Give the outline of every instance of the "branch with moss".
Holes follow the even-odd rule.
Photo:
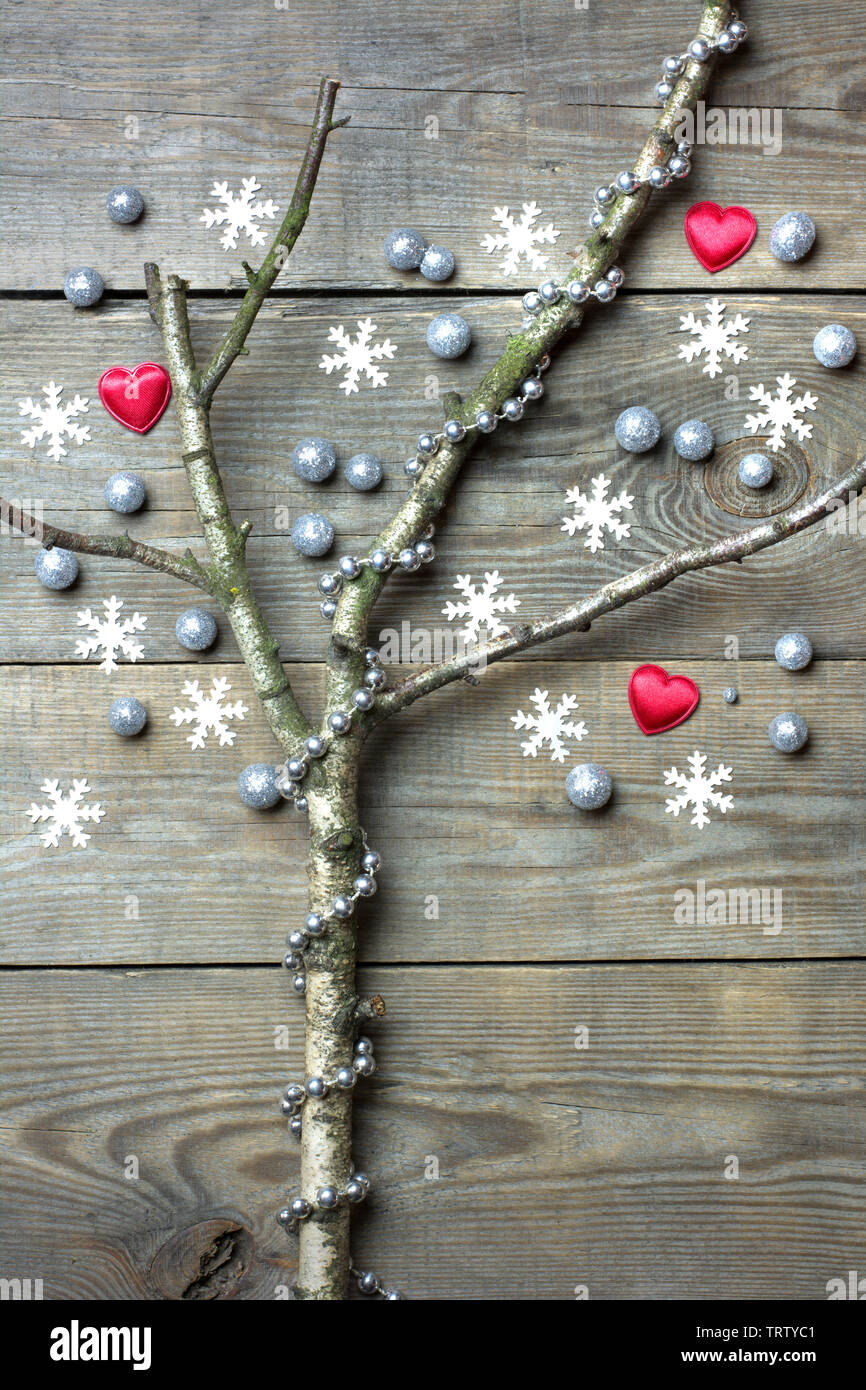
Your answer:
[[[660,590],[686,573],[736,562],[778,544],[829,517],[836,503],[845,501],[866,487],[866,458],[847,471],[838,481],[803,505],[779,514],[766,522],[709,543],[697,543],[669,553],[607,585],[580,602],[472,650],[410,676],[380,698],[368,724],[374,726],[423,697],[455,681],[469,677],[475,680],[479,670],[572,632],[586,633],[595,619]]]

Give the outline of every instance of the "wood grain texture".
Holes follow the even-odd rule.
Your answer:
[[[329,142],[308,225],[277,283],[277,289],[385,289],[434,297],[438,290],[418,274],[390,270],[381,249],[386,234],[396,225],[416,226],[429,241],[452,248],[459,266],[449,290],[528,289],[544,277],[524,260],[517,275],[503,276],[500,254],[485,251],[484,236],[501,230],[492,219],[495,207],[506,206],[519,217],[523,202],[539,204],[541,226],[550,222],[561,232],[553,247],[540,247],[552,273],[567,271],[570,253],[585,238],[594,189],[628,166],[655,114],[649,105],[637,110],[504,96],[347,90],[339,96],[339,110],[353,117]],[[236,250],[222,249],[219,228],[207,230],[200,218],[216,180],[239,192],[242,180],[253,174],[284,212],[307,135],[303,106],[291,126],[281,114],[257,113],[253,116],[141,114],[136,142],[124,138],[124,116],[100,114],[80,118],[6,119],[0,126],[7,150],[1,227],[8,250],[1,275],[4,288],[59,291],[72,264],[96,265],[112,293],[143,290],[143,262],[151,259],[184,275],[196,288],[245,288],[242,259],[258,264],[262,254],[242,236]],[[861,287],[865,214],[849,192],[866,166],[861,112],[766,111],[766,138],[779,137],[779,152],[767,155],[759,143],[699,147],[691,177],[656,196],[636,240],[622,259],[631,287],[723,291],[730,287],[791,289],[792,269],[773,258],[766,241],[772,224],[792,202],[805,204],[820,224],[815,251],[793,271],[800,289]],[[704,199],[747,206],[758,220],[759,238],[746,257],[711,278],[699,265],[684,239],[683,218],[690,204]],[[148,212],[137,226],[116,226],[104,211],[105,192],[122,180],[143,188]],[[45,167],[52,168],[52,197],[47,203],[42,188]],[[438,139],[425,138],[425,120],[438,121]],[[820,211],[806,190],[822,187]]]
[[[756,445],[744,428],[750,386],[790,370],[819,400],[806,450],[816,487],[840,475],[861,452],[866,434],[863,361],[840,373],[820,368],[811,352],[813,334],[831,316],[866,334],[858,299],[732,297],[728,310],[751,316],[750,358],[736,369],[738,400],[723,398],[736,388],[678,359],[680,315],[703,310],[704,298],[626,296],[593,317],[547,373],[547,396],[518,427],[501,426],[469,462],[440,530],[438,561],[417,575],[393,577],[374,613],[372,636],[405,620],[425,630],[448,627],[441,613],[456,574],[499,569],[520,600],[519,617],[542,616],[670,548],[739,529],[743,523],[711,502],[703,468],[676,459],[671,436],[682,419],[704,418],[722,441],[741,440],[744,451]],[[338,528],[335,555],[363,550],[393,510],[406,485],[401,466],[420,429],[442,420],[442,403],[423,392],[469,389],[498,353],[516,313],[513,301],[469,300],[464,309],[478,336],[466,360],[448,365],[430,356],[422,337],[433,310],[405,300],[377,307],[376,322],[399,345],[388,386],[347,399],[317,366],[331,324],[367,314],[367,302],[270,306],[257,324],[250,358],[239,361],[217,398],[213,427],[231,504],[255,523],[249,551],[254,581],[286,660],[321,660],[326,636],[314,588],[323,565],[294,555],[286,529],[301,511],[325,510]],[[101,371],[115,361],[131,364],[160,354],[144,305],[116,302],[71,323],[67,305],[40,306],[41,336],[33,338],[28,305],[3,306],[7,354],[0,384],[0,474],[5,495],[43,503],[48,518],[84,530],[113,531],[124,524],[102,505],[103,480],[118,467],[136,467],[149,485],[150,508],[127,521],[131,534],[182,549],[195,537],[195,522],[182,469],[172,407],[149,435],[134,438],[104,413],[94,390]],[[854,595],[863,587],[866,548],[858,534],[831,535],[820,527],[735,569],[693,576],[598,625],[587,638],[560,641],[555,653],[581,657],[719,655],[726,633],[738,634],[743,656],[764,655],[772,632],[806,625],[824,655],[866,656],[866,638]],[[128,565],[87,557],[79,585],[63,594],[47,594],[32,578],[32,549],[9,535],[0,537],[5,579],[0,595],[0,660],[68,660],[74,650],[75,611],[114,593],[149,616],[147,660],[176,661],[173,621],[197,596],[171,579]],[[43,447],[23,447],[17,401],[50,378],[90,396],[90,440],[54,465]],[[629,539],[594,554],[561,532],[566,490],[602,471],[635,498]],[[357,494],[339,474],[324,488],[301,482],[291,469],[290,454],[296,440],[326,431],[343,461],[362,448],[381,454],[387,479],[377,493]],[[650,403],[661,416],[664,434],[658,449],[639,457],[624,454],[613,440],[613,423],[624,404]],[[227,320],[225,308],[196,301],[192,309],[202,356]],[[229,635],[211,653],[216,661],[238,659]]]
[[[355,1223],[354,1258],[415,1299],[571,1299],[582,1284],[592,1299],[826,1299],[826,1281],[859,1265],[864,1217],[866,982],[862,961],[779,966],[666,965],[364,971],[363,986],[385,992],[389,1014],[375,1035],[381,1070],[356,1098],[357,1155],[373,1179],[373,1195]],[[273,1211],[295,1187],[298,1159],[275,1113],[279,1090],[301,1065],[301,1020],[276,970],[25,972],[0,978],[6,1079],[2,1104],[4,1171],[0,1258],[4,1272],[44,1278],[46,1298],[145,1299],[157,1296],[151,1271],[159,1250],[201,1221],[224,1220],[252,1234],[256,1253],[235,1297],[268,1299],[290,1278],[295,1247],[273,1224]],[[139,1160],[138,1180],[122,1176],[130,1154]],[[739,1179],[724,1178],[733,1155],[739,1160]],[[286,1027],[287,1050],[273,1047],[280,1027]],[[588,1047],[574,1047],[581,1028],[588,1029]]]
[[[417,224],[427,237],[454,248],[463,289],[502,284],[495,260],[480,248],[494,208],[535,200],[562,231],[551,266],[566,266],[566,251],[583,239],[594,187],[627,167],[652,114],[651,93],[663,55],[688,43],[700,10],[694,0],[634,7],[618,1],[579,10],[564,2],[537,14],[512,0],[465,7],[452,0],[428,10],[375,1],[349,16],[339,0],[317,3],[314,22],[299,22],[295,3],[239,8],[228,0],[160,5],[158,27],[132,6],[68,1],[52,8],[53,45],[46,51],[40,18],[21,3],[8,7],[17,60],[4,81],[3,286],[22,290],[59,289],[71,264],[95,264],[112,290],[140,289],[142,261],[154,257],[199,285],[218,289],[242,282],[241,260],[250,247],[226,254],[199,219],[213,182],[257,175],[269,196],[286,205],[305,140],[318,79],[325,71],[343,81],[340,109],[353,123],[331,142],[308,228],[280,281],[288,287],[404,286],[407,278],[388,271],[380,246],[393,225]],[[705,198],[750,206],[762,231],[755,249],[714,284],[789,287],[791,275],[766,250],[770,225],[793,202],[815,209],[812,191],[821,187],[819,247],[796,274],[802,287],[860,287],[864,215],[849,193],[862,180],[864,60],[852,38],[850,6],[789,1],[756,11],[749,43],[718,68],[711,99],[717,109],[765,112],[769,157],[755,132],[752,143],[700,147],[689,183],[665,193],[627,268],[633,285],[698,288],[707,281],[682,237],[682,217],[690,202]],[[104,194],[119,181],[134,181],[147,193],[148,213],[136,228],[112,226],[104,211]],[[44,197],[44,170],[51,169],[51,198]],[[523,288],[539,277],[524,269]]]
[[[768,652],[762,662],[681,662],[675,668],[697,680],[703,699],[692,719],[674,731],[647,739],[633,722],[625,699],[631,663],[539,663],[492,668],[479,688],[442,691],[384,726],[368,746],[362,816],[371,841],[384,855],[380,894],[359,913],[362,956],[368,960],[403,961],[849,956],[865,952],[860,890],[865,841],[859,802],[866,764],[859,733],[863,717],[862,662],[816,662],[798,676],[779,669]],[[0,685],[3,963],[58,964],[279,961],[287,934],[306,912],[306,824],[284,806],[265,814],[242,807],[236,795],[236,776],[249,762],[273,760],[276,748],[256,711],[240,725],[234,748],[191,750],[170,718],[185,678],[226,671],[234,684],[229,698],[252,699],[239,668],[126,667],[110,679],[93,667],[6,667]],[[44,848],[26,814],[44,777],[85,776],[107,812],[87,849]],[[734,809],[701,830],[665,812],[664,770],[683,764],[696,748],[733,768]],[[529,708],[534,688],[577,694],[589,736],[571,743],[565,764],[523,757],[510,715]],[[615,778],[615,796],[607,811],[594,817],[574,810],[565,798],[564,777],[571,765],[599,760]],[[697,893],[700,879],[712,890],[764,889],[764,903],[689,924],[678,915],[680,889]],[[148,731],[134,742],[116,737],[106,724],[109,701],[125,691],[137,693],[150,710]],[[792,708],[806,716],[812,734],[805,752],[789,758],[770,748],[766,728],[773,714]],[[299,668],[298,693],[313,708],[321,697],[320,670]],[[720,691],[734,681],[741,702],[726,707]]]

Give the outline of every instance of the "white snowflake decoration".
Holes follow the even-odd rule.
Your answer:
[[[486,233],[481,244],[488,255],[501,250],[506,253],[498,265],[505,277],[518,273],[521,257],[533,271],[543,271],[547,265],[547,257],[537,249],[539,245],[553,245],[560,232],[551,222],[542,227],[534,226],[541,210],[535,202],[522,204],[522,215],[517,221],[507,206],[495,207],[491,219],[500,224],[504,231],[494,234]]]
[[[733,806],[733,795],[720,793],[717,787],[732,780],[732,769],[720,763],[716,770],[708,774],[706,770],[707,756],[696,750],[688,759],[690,773],[680,773],[675,766],[664,772],[665,785],[680,788],[676,795],[666,800],[666,812],[678,816],[680,811],[690,806],[694,809],[690,823],[702,829],[709,822],[708,807],[714,807],[724,814]]]
[[[226,225],[220,240],[224,250],[236,249],[240,233],[245,234],[252,247],[263,245],[266,239],[266,231],[256,223],[263,218],[273,220],[279,208],[271,199],[254,201],[255,195],[262,186],[253,176],[242,180],[240,194],[236,195],[229,191],[227,182],[215,182],[210,195],[221,205],[213,209],[204,208],[200,220],[209,228]]]
[[[548,745],[551,750],[551,761],[563,763],[567,752],[566,738],[572,738],[580,742],[587,734],[587,726],[583,720],[575,722],[567,717],[579,706],[575,696],[564,693],[555,708],[551,708],[548,691],[537,688],[530,698],[536,713],[526,713],[520,710],[510,720],[517,731],[532,730],[530,739],[521,743],[522,755],[535,758],[539,750]]]
[[[133,639],[132,634],[144,631],[148,619],[135,611],[130,618],[119,619],[124,602],[112,596],[103,602],[104,616],[99,618],[90,608],[78,612],[78,625],[85,627],[91,632],[91,636],[79,639],[76,643],[76,655],[86,659],[101,650],[105,653],[98,666],[109,674],[118,669],[118,653],[134,663],[144,655],[144,647]]]
[[[507,633],[507,627],[500,621],[499,614],[514,614],[520,602],[513,594],[504,595],[496,593],[504,582],[498,571],[484,573],[484,582],[479,590],[469,575],[458,575],[453,587],[463,594],[463,600],[456,602],[449,600],[441,611],[450,622],[460,618],[466,619],[460,633],[467,644],[478,640],[482,627],[491,638]]]
[[[47,436],[49,440],[47,455],[57,462],[69,452],[64,446],[64,440],[73,441],[79,445],[91,439],[89,426],[73,423],[78,416],[89,411],[89,398],[76,394],[70,404],[61,403],[63,387],[51,381],[41,389],[46,399],[45,403],[35,401],[30,397],[19,401],[19,413],[38,421],[33,427],[22,431],[22,442],[33,448]]]
[[[186,739],[192,749],[203,749],[210,733],[217,734],[220,747],[233,745],[237,731],[229,728],[228,721],[235,719],[242,721],[249,709],[240,701],[224,703],[224,697],[232,688],[228,680],[224,678],[213,678],[209,694],[202,691],[197,680],[185,681],[181,694],[189,698],[190,704],[183,708],[175,707],[171,718],[177,728],[187,724],[195,725],[193,731]]]
[[[705,323],[691,312],[680,316],[680,331],[692,333],[694,341],[680,344],[678,357],[690,363],[706,353],[703,373],[713,378],[723,371],[722,354],[736,364],[748,359],[748,344],[736,342],[737,334],[749,332],[750,319],[738,314],[732,319],[724,319],[725,306],[717,297],[706,303],[707,317]]]
[[[614,497],[606,496],[612,481],[600,474],[591,479],[591,492],[587,496],[578,486],[567,491],[565,500],[567,504],[574,504],[574,516],[563,518],[562,530],[573,536],[577,532],[586,530],[587,537],[583,545],[593,553],[604,548],[604,531],[621,540],[630,536],[630,524],[621,519],[620,514],[624,509],[632,509],[633,497],[624,490]]]
[[[357,332],[353,337],[346,332],[342,324],[329,328],[328,341],[337,344],[340,350],[337,354],[324,354],[318,366],[329,375],[336,370],[343,369],[343,377],[339,387],[347,396],[359,391],[359,381],[362,374],[374,389],[387,384],[388,374],[375,365],[383,359],[392,359],[398,347],[387,338],[380,342],[372,341],[378,326],[369,318],[357,321]]]
[[[750,388],[750,399],[761,404],[764,408],[758,413],[747,415],[745,424],[752,434],[762,432],[771,427],[767,445],[775,452],[786,447],[785,431],[789,430],[801,441],[811,437],[813,425],[798,418],[804,410],[814,410],[819,399],[808,391],[792,399],[792,389],[796,384],[796,379],[787,372],[782,376],[776,378],[778,390],[775,396],[764,389],[763,382]]]
[[[100,803],[88,804],[83,802],[83,798],[90,789],[86,779],[73,779],[71,792],[60,792],[58,780],[45,779],[39,790],[48,797],[48,803],[41,805],[34,801],[26,814],[33,825],[42,824],[46,827],[40,832],[44,847],[57,848],[65,831],[74,847],[85,848],[91,836],[80,828],[87,823],[99,823],[105,815],[105,810]]]

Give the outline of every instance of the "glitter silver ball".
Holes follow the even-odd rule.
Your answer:
[[[208,611],[198,607],[192,607],[181,614],[177,620],[175,630],[178,642],[185,648],[192,651],[203,651],[211,647],[216,639],[218,631],[216,620]]]
[[[278,770],[271,764],[254,764],[246,767],[240,774],[238,780],[238,792],[242,803],[254,809],[268,809],[277,804],[281,796],[280,788],[277,784]]]
[[[613,787],[612,780],[608,772],[601,766],[591,763],[575,766],[568,774],[565,785],[568,798],[571,803],[580,809],[593,810],[603,807],[610,799]]]
[[[133,223],[139,219],[144,211],[145,205],[144,198],[138,189],[131,185],[119,185],[112,189],[107,196],[106,206],[110,219],[117,223],[126,224]]]
[[[465,353],[471,342],[471,330],[467,321],[458,314],[446,313],[435,317],[428,326],[426,333],[427,346],[433,354],[440,358],[450,360],[458,357]]]
[[[147,721],[147,712],[145,706],[136,698],[132,696],[126,696],[116,700],[111,704],[109,712],[109,723],[112,730],[121,736],[128,737],[136,735],[142,731]]]
[[[360,453],[355,455],[347,462],[344,472],[347,482],[357,490],[365,491],[373,489],[381,482],[383,475],[382,465],[377,457],[369,453]]]
[[[855,355],[857,348],[856,338],[850,329],[840,324],[828,324],[818,331],[813,341],[813,352],[819,363],[830,369],[848,365]]]
[[[75,554],[60,547],[39,550],[34,558],[34,567],[37,578],[47,588],[54,590],[62,590],[71,586],[79,575],[79,563]]]
[[[675,450],[680,457],[689,461],[703,461],[714,451],[715,443],[713,432],[705,422],[694,419],[685,422],[676,429],[673,441]]]
[[[811,641],[804,633],[792,632],[785,634],[777,640],[774,651],[775,659],[779,666],[785,669],[793,671],[801,670],[808,666],[813,656],[813,649]]]
[[[816,233],[815,225],[811,218],[803,212],[796,211],[787,213],[776,222],[771,230],[769,238],[769,247],[773,255],[783,262],[794,262],[803,258],[811,248],[814,242]]]
[[[767,456],[760,453],[751,453],[743,457],[738,466],[738,476],[740,481],[744,486],[754,489],[758,489],[766,486],[772,481],[775,471],[773,461]]]
[[[416,269],[420,267],[427,247],[426,240],[411,228],[399,228],[389,233],[384,242],[384,251],[386,259],[392,267],[402,270]]]
[[[142,478],[133,472],[121,471],[112,475],[106,482],[104,488],[104,499],[109,508],[118,513],[129,514],[136,512],[142,507],[146,499],[146,487]]]
[[[291,454],[294,472],[300,477],[310,482],[322,482],[333,474],[337,464],[336,452],[333,445],[324,439],[313,437],[300,441]]]
[[[808,739],[808,726],[805,720],[799,714],[788,712],[774,717],[770,723],[768,730],[770,742],[778,750],[787,753],[797,752],[804,746]]]
[[[722,693],[722,697],[725,702],[729,704],[735,704],[738,700],[738,690],[734,687],[726,687]]]
[[[632,453],[642,453],[652,448],[659,440],[661,433],[661,427],[658,417],[648,408],[641,406],[634,406],[626,409],[617,418],[614,428],[615,436],[621,447]]]
[[[64,282],[64,294],[67,300],[76,307],[91,307],[100,301],[103,295],[105,286],[102,276],[95,270],[89,267],[79,267],[70,271],[67,275]]]
[[[297,518],[293,524],[290,535],[293,546],[302,555],[317,557],[325,555],[333,546],[335,534],[333,525],[324,515],[317,513],[306,513]]]
[[[421,274],[430,281],[439,282],[448,280],[454,272],[455,264],[453,253],[445,247],[431,245],[426,248],[419,267]]]

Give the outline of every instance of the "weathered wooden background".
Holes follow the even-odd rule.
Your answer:
[[[370,744],[363,814],[386,867],[362,928],[363,984],[385,996],[389,1013],[375,1034],[382,1068],[357,1103],[357,1157],[375,1178],[375,1195],[356,1223],[355,1258],[417,1298],[638,1299],[824,1298],[827,1280],[863,1265],[866,1020],[862,890],[866,540],[818,529],[737,569],[693,577],[573,638],[415,708]],[[442,417],[431,391],[467,387],[497,355],[533,272],[506,280],[480,245],[496,206],[534,200],[562,232],[549,264],[562,269],[584,233],[593,187],[629,164],[648,123],[659,60],[694,36],[697,0],[408,5],[185,0],[148,6],[72,0],[50,8],[9,2],[3,91],[1,491],[81,530],[110,528],[101,485],[116,467],[143,473],[151,500],[129,529],[182,548],[196,537],[171,408],[147,437],[131,436],[101,411],[95,386],[102,369],[160,355],[142,296],[142,262],[153,258],[191,280],[196,342],[213,342],[236,302],[246,244],[227,254],[199,220],[214,181],[255,176],[284,208],[323,71],[342,79],[339,110],[353,121],[330,142],[308,227],[213,414],[231,504],[255,523],[249,553],[266,612],[305,699],[319,699],[324,632],[314,592],[319,567],[295,556],[277,517],[320,506],[336,521],[341,554],[372,537],[404,488],[401,464],[417,432]],[[293,1247],[272,1222],[298,1164],[275,1111],[279,1089],[301,1066],[301,1013],[277,964],[285,932],[303,912],[304,827],[284,811],[258,816],[236,800],[237,771],[274,750],[254,710],[231,748],[192,752],[169,718],[186,678],[224,673],[249,704],[251,692],[229,636],[199,660],[177,649],[172,627],[192,596],[158,574],[85,557],[75,589],[51,595],[34,581],[32,547],[0,538],[3,1163],[0,1277],[42,1278],[47,1298],[281,1297],[291,1279]],[[699,148],[690,180],[659,196],[625,262],[629,285],[557,358],[544,404],[479,447],[451,504],[435,567],[388,585],[370,636],[401,624],[440,630],[454,574],[500,568],[525,617],[538,615],[673,546],[740,526],[730,477],[753,385],[789,371],[820,399],[802,456],[781,459],[778,498],[843,472],[866,438],[865,362],[831,374],[810,353],[817,327],[841,319],[863,340],[865,44],[856,2],[744,4],[751,42],[717,72],[714,106],[762,108],[782,143],[775,155],[747,145]],[[607,814],[583,818],[566,803],[560,766],[523,758],[509,718],[537,687],[576,693],[591,736],[572,751],[610,767],[617,791]],[[369,315],[398,346],[387,388],[345,398],[317,367],[330,325]],[[679,315],[716,295],[751,319],[749,360],[715,381],[677,359]],[[17,401],[52,379],[89,397],[92,440],[56,464],[21,444]],[[76,611],[112,594],[147,615],[146,661],[110,676],[74,657]],[[85,776],[108,812],[86,851],[44,849],[24,813],[47,777]],[[635,496],[630,539],[594,555],[559,531],[565,490],[602,469]],[[664,814],[663,770],[698,748],[734,767],[734,809],[702,831]],[[712,278],[692,258],[681,231],[685,208],[702,197],[752,208],[760,235],[746,258]],[[625,705],[629,671],[648,659],[693,676],[704,698],[688,725],[648,741]],[[289,466],[293,442],[312,432],[383,455],[387,481],[371,496],[301,484]],[[698,883],[782,890],[781,922],[678,926],[675,893]],[[453,248],[460,270],[446,287],[388,270],[380,244],[401,223]],[[791,206],[809,210],[820,228],[814,253],[800,265],[782,266],[767,251],[769,226]],[[473,322],[474,348],[457,364],[431,359],[422,337],[432,313],[455,304]],[[617,412],[639,401],[660,413],[664,442],[642,459],[622,455],[611,434]],[[722,446],[708,469],[678,462],[670,442],[676,424],[695,414],[710,421]],[[60,295],[65,270],[84,262],[102,270],[109,290],[97,311],[75,313]],[[769,717],[792,706],[809,719],[811,742],[797,759],[774,754],[765,737]],[[123,743],[106,726],[109,700],[127,691],[148,704],[148,733]],[[130,229],[106,219],[104,193],[126,179],[144,190],[148,214]],[[774,639],[789,628],[810,633],[817,660],[798,677],[774,665]]]

